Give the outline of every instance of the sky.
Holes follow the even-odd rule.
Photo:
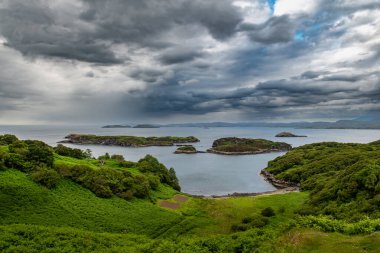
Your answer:
[[[149,0],[0,0],[0,124],[53,124],[92,123],[96,124],[137,122],[142,123],[169,123],[227,121],[233,122],[254,121],[279,122],[347,119],[380,114],[380,1],[374,0]]]

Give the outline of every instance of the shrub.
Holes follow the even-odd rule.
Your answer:
[[[81,150],[80,149],[67,147],[61,144],[58,144],[54,149],[55,152],[60,155],[65,156],[71,157],[79,159],[83,159],[87,157],[87,155]]]
[[[269,219],[267,217],[263,217],[263,216],[258,215],[253,217],[251,222],[250,223],[251,226],[257,228],[261,228],[265,226],[269,223]]]
[[[275,213],[273,209],[274,208],[268,207],[264,209],[263,209],[261,213],[262,216],[266,217],[270,217],[275,216]]]
[[[244,231],[248,230],[249,228],[248,224],[235,224],[231,226],[231,229],[233,232]]]
[[[48,167],[52,167],[53,165],[54,159],[54,155],[51,147],[41,141],[31,140],[26,140],[25,143],[27,144],[28,148],[28,152],[26,156],[27,160],[39,163],[43,163],[47,165]]]
[[[5,135],[0,135],[0,145],[8,145],[14,143],[14,142],[19,140],[18,139],[15,135],[7,134],[3,134]]]
[[[115,154],[111,156],[111,159],[115,160],[119,162],[124,162],[125,160],[123,156],[121,155]]]
[[[248,217],[244,217],[242,220],[243,225],[244,224],[248,224],[248,223],[252,222],[253,218],[250,216],[246,216]]]
[[[60,179],[60,178],[59,174],[55,171],[51,169],[44,167],[39,167],[32,172],[31,175],[32,180],[36,182],[45,186],[50,189],[55,187],[58,183]]]

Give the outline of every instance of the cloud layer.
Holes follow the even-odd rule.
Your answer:
[[[335,119],[356,117],[367,114],[377,114],[380,110],[380,4],[374,0],[353,1],[349,0],[332,1],[322,0],[305,1],[287,0],[268,1],[228,0],[127,0],[62,0],[58,1],[38,0],[29,1],[13,0],[2,0],[0,7],[0,123],[57,123],[75,121],[101,123],[108,122],[163,121],[264,120]]]

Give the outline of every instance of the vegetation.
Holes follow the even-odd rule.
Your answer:
[[[57,155],[67,156],[80,159],[89,158],[91,158],[91,152],[90,150],[86,150],[85,152],[80,149],[72,148],[67,147],[61,144],[58,144],[54,149],[55,153],[59,154]]]
[[[356,221],[368,216],[372,218],[380,218],[380,142],[375,142],[367,144],[346,144],[330,142],[307,145],[294,149],[285,155],[270,162],[265,170],[277,178],[295,183],[300,183],[301,190],[306,191],[310,191],[310,199],[305,203],[300,211],[301,214],[316,214],[331,215],[336,218]]]
[[[162,137],[148,137],[126,136],[103,136],[89,135],[75,134],[71,134],[65,137],[67,140],[63,141],[63,143],[86,144],[109,145],[132,147],[160,146],[172,146],[176,143],[187,143],[196,142],[200,141],[195,137],[193,136],[185,137],[174,137],[170,136]]]
[[[212,148],[207,151],[209,152],[223,154],[252,154],[268,152],[290,150],[292,145],[282,142],[275,142],[263,139],[251,139],[243,138],[230,137],[218,139],[213,142]]]
[[[196,148],[191,145],[187,145],[185,146],[181,146],[176,149],[175,153],[178,154],[185,153],[183,154],[188,154],[197,153],[197,152]]]
[[[313,186],[305,180],[299,180],[304,191],[277,195],[209,199],[193,197],[178,193],[179,185],[173,169],[167,169],[153,157],[148,155],[136,163],[125,161],[123,156],[106,154],[96,159],[88,157],[75,158],[76,151],[65,149],[65,156],[56,153],[55,149],[41,142],[31,141],[22,141],[10,136],[0,136],[0,229],[0,252],[7,252],[378,252],[380,245],[380,221],[375,212],[370,213],[361,209],[355,209],[355,214],[365,218],[355,221],[351,219],[336,219],[342,210],[338,209],[334,214],[316,215],[308,211],[322,210],[332,202],[339,200],[322,198],[319,203],[321,210],[310,204],[317,193],[314,188],[331,182],[323,172],[310,174],[317,181]],[[323,170],[328,162],[323,160],[331,157],[327,173],[335,169],[338,177],[341,171],[349,172],[352,160],[344,151],[352,153],[353,160],[357,159],[357,163],[372,162],[371,166],[376,165],[379,142],[370,144],[323,144],[295,149],[270,164],[271,171],[275,176],[288,180],[293,169],[304,168],[310,163],[316,165],[307,169]],[[366,187],[361,185],[357,196],[348,203],[360,201],[364,204]],[[371,174],[360,174],[363,167],[354,167],[363,178],[372,178]],[[339,154],[345,157],[345,161],[333,158]],[[161,203],[177,203],[176,208]],[[300,169],[300,179],[307,172]],[[297,157],[298,152],[302,154],[301,163]],[[350,178],[357,180],[355,172]],[[318,168],[318,161],[325,163]],[[307,215],[299,210],[307,210]]]

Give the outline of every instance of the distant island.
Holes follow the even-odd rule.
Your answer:
[[[129,125],[104,125],[106,126],[102,126],[102,128],[131,128],[131,126]]]
[[[193,154],[198,153],[198,152],[194,146],[190,145],[186,145],[178,147],[176,151],[173,153],[178,154]]]
[[[157,125],[147,124],[139,124],[137,125],[136,125],[132,128],[159,128],[161,127]]]
[[[290,132],[280,132],[282,133],[278,133],[275,137],[306,137],[308,136],[302,135],[296,135]]]
[[[177,143],[192,143],[199,142],[199,139],[193,136],[183,137],[175,137],[171,136],[159,137],[149,137],[127,136],[101,136],[85,134],[71,134],[65,137],[66,140],[64,140],[59,143],[87,144],[104,145],[120,146],[127,147],[137,147],[160,146],[172,146]]]
[[[208,149],[207,152],[212,153],[227,155],[241,155],[256,154],[272,152],[287,151],[291,149],[291,145],[283,142],[275,142],[263,139],[235,138],[237,137],[228,137],[226,138],[221,138],[214,141],[211,149]]]
[[[124,125],[120,124],[116,124],[114,125],[106,125],[101,127],[104,128],[160,128],[160,126],[159,125],[147,124],[138,124],[132,127],[131,125]]]
[[[283,123],[279,122],[275,123],[271,122],[238,122],[234,123],[226,122],[215,122],[185,123],[173,124],[159,125],[162,127],[195,127],[204,128],[227,127],[258,127],[289,128],[312,129],[380,129],[380,119],[375,118],[377,119],[371,120],[356,119],[350,120],[340,120],[333,122],[297,122]]]

